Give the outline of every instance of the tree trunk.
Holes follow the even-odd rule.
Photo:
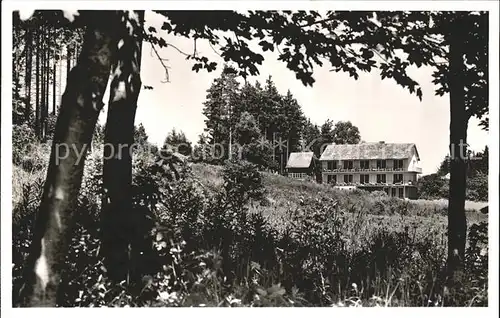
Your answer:
[[[46,80],[45,84],[46,86],[45,90],[46,96],[44,112],[44,123],[43,127],[44,133],[44,140],[46,140],[47,136],[48,125],[49,103],[50,78],[50,39],[51,33],[49,28],[47,32],[46,45],[46,63],[45,67],[46,71]]]
[[[450,170],[449,193],[448,218],[448,273],[451,277],[463,264],[465,251],[467,226],[466,222],[465,207],[466,183],[467,128],[468,122],[468,116],[466,112],[464,76],[464,37],[461,31],[462,27],[459,20],[453,24],[449,38],[449,57],[450,123]]]
[[[66,75],[68,78],[71,68],[71,49],[70,45],[67,45],[66,47],[67,53],[66,58],[67,56],[66,65]]]
[[[113,36],[116,32],[113,28],[115,16],[112,11],[92,11],[88,17],[89,24],[84,40],[84,44],[79,62],[73,69],[68,79],[66,89],[62,99],[62,106],[57,120],[47,175],[43,193],[35,224],[33,238],[24,273],[24,283],[20,295],[20,303],[25,306],[55,306],[57,291],[65,264],[65,259],[72,232],[72,216],[81,184],[86,151],[90,143],[100,110],[103,106],[102,99],[109,76],[110,67],[116,54],[116,42],[113,44]]]
[[[77,58],[79,50],[78,44],[75,45],[74,56],[73,54],[74,58],[74,64],[78,63],[77,62]]]
[[[46,90],[45,92],[46,86],[45,84],[46,80],[46,66],[45,68],[46,62],[46,40],[45,33],[46,31],[44,27],[42,27],[41,40],[41,95],[40,118],[40,122],[39,126],[40,132],[40,138],[43,142],[45,135],[44,130],[45,116],[45,112]]]
[[[46,66],[46,30],[44,26],[41,29],[41,62],[40,60],[41,66],[41,90],[40,123],[39,129],[40,131],[40,139],[43,141],[45,138],[44,126],[45,122],[46,92],[46,71],[47,73]]]
[[[36,136],[40,138],[39,130],[40,124],[40,42],[40,35],[39,31],[37,31],[36,36],[36,98],[35,119],[35,124],[34,124]]]
[[[134,249],[132,253],[136,252],[134,237],[137,237],[138,219],[132,208],[131,192],[132,172],[132,158],[129,147],[133,144],[134,122],[137,105],[137,101],[141,87],[140,70],[142,38],[139,32],[144,16],[144,11],[137,12],[129,12],[128,19],[133,27],[129,30],[123,23],[119,35],[123,43],[117,54],[117,63],[112,71],[109,105],[105,132],[104,143],[112,146],[104,148],[103,181],[105,194],[103,200],[101,216],[102,242],[101,250],[105,258],[105,264],[109,277],[117,282],[128,279],[132,264],[129,252]]]
[[[60,48],[60,52],[61,54],[58,67],[59,71],[58,81],[57,86],[58,93],[57,95],[57,99],[58,103],[60,103],[62,94],[62,60],[62,48]]]
[[[52,98],[53,96],[52,105],[52,114],[55,115],[56,111],[56,95],[57,97],[56,90],[56,83],[57,65],[57,61],[54,55],[53,67],[53,71],[52,90]]]
[[[32,69],[31,65],[32,61],[32,55],[31,57],[32,51],[31,47],[32,45],[32,32],[29,26],[27,30],[26,41],[26,61],[25,78],[25,87],[26,97],[25,95],[26,103],[24,116],[26,124],[30,122],[29,121],[31,110],[31,73]]]

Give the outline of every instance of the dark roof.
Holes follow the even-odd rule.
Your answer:
[[[420,159],[416,147],[415,143],[384,143],[378,142],[376,143],[346,144],[334,144],[328,145],[322,154],[319,160],[354,160],[359,159],[363,160],[378,159],[406,159],[411,157],[413,147],[414,149],[418,160]]]
[[[292,154],[291,152],[287,163],[286,168],[309,168],[311,164],[314,154],[313,152],[293,152]]]

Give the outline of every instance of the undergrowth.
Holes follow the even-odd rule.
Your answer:
[[[81,193],[77,204],[75,229],[66,263],[67,267],[58,299],[59,306],[335,306],[487,306],[487,222],[475,223],[469,228],[467,255],[465,262],[463,288],[451,295],[445,291],[443,273],[446,254],[446,227],[434,221],[431,211],[419,209],[410,202],[395,201],[381,195],[358,192],[348,194],[324,195],[333,192],[320,185],[304,185],[317,188],[319,195],[290,195],[288,201],[282,200],[292,190],[288,184],[281,189],[269,186],[253,165],[243,162],[226,162],[217,185],[206,185],[187,163],[174,166],[150,153],[138,154],[133,163],[134,181],[134,205],[145,217],[138,225],[147,230],[150,247],[144,258],[141,281],[114,283],[109,280],[100,254],[99,227],[102,158],[94,151],[87,159]],[[30,244],[34,217],[40,197],[45,175],[42,169],[30,164],[30,172],[16,167],[14,174],[16,195],[13,214],[13,300],[21,283],[21,271]],[[444,211],[433,211],[439,216]]]

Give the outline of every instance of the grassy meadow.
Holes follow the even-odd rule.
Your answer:
[[[447,200],[426,200],[422,199],[406,201],[385,196],[381,193],[370,194],[362,191],[356,191],[348,192],[335,189],[331,186],[309,181],[296,180],[279,175],[268,173],[263,173],[263,183],[267,191],[267,205],[256,205],[251,207],[251,211],[263,213],[274,226],[278,229],[288,223],[287,211],[296,208],[305,197],[321,200],[327,198],[338,200],[348,214],[353,214],[350,209],[364,216],[363,220],[367,226],[385,226],[400,230],[407,226],[426,232],[431,228],[437,227],[446,232],[447,216]],[[192,165],[192,169],[199,182],[209,189],[213,190],[223,186],[222,167],[199,163]],[[470,226],[488,220],[487,215],[480,213],[480,209],[488,204],[485,202],[478,202],[466,201],[466,214]]]

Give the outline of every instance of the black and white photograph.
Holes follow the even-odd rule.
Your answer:
[[[300,307],[438,307],[478,307],[498,311],[498,4],[493,1],[267,1],[170,1],[89,1],[43,2],[9,1],[2,3],[2,252],[1,308],[16,317],[20,307]]]

